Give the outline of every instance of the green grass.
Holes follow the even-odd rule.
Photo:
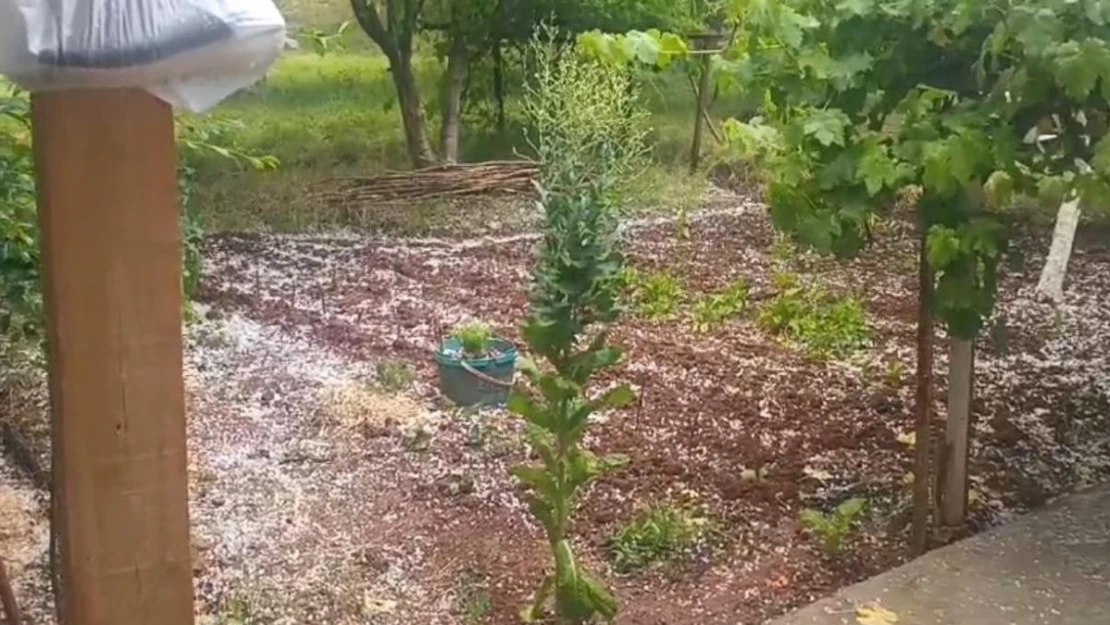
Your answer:
[[[239,150],[278,157],[282,166],[274,172],[242,171],[215,155],[198,161],[194,205],[207,231],[261,230],[295,232],[354,226],[407,235],[437,228],[424,222],[443,216],[442,203],[415,210],[417,224],[401,223],[377,215],[352,217],[324,204],[318,195],[330,179],[408,168],[405,140],[387,62],[357,26],[352,26],[343,37],[345,49],[320,56],[308,50],[284,53],[263,82],[229,99],[209,114],[213,118],[238,120],[240,126],[224,135]],[[684,75],[674,73],[652,81],[644,90],[654,129],[651,139],[653,164],[629,191],[627,204],[631,213],[654,213],[663,210],[686,214],[698,205],[706,187],[705,177],[686,173],[692,123],[693,95]],[[505,158],[527,151],[519,102],[519,62],[507,66],[510,83],[507,133],[501,137],[495,130],[493,101],[490,97],[489,68],[480,63],[474,75],[470,102],[463,119],[461,157],[464,162]],[[429,123],[429,140],[435,143],[438,133],[438,88],[442,68],[428,42],[421,42],[415,68]],[[331,32],[350,14],[348,8],[297,0],[282,3],[292,22]]]

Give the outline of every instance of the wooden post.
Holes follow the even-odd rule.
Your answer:
[[[927,258],[927,228],[922,220],[918,263],[919,281],[917,344],[915,446],[911,554],[922,555],[928,548],[928,526],[930,502],[929,489],[932,413],[932,392],[934,325],[932,305],[934,275]]]
[[[948,410],[945,441],[938,470],[937,491],[940,520],[945,526],[958,526],[966,520],[968,505],[968,465],[970,430],[970,416],[973,380],[974,340],[951,337],[950,344]]]
[[[1081,213],[1079,197],[1074,197],[1063,202],[1059,208],[1050,249],[1037,286],[1037,291],[1058,303],[1064,299],[1064,292],[1063,288],[1068,264],[1072,251],[1074,239],[1077,229]]]
[[[698,88],[694,131],[691,152],[691,161],[690,172],[695,174],[700,164],[704,120],[704,113],[707,109],[709,92],[710,92],[712,69],[712,54],[707,52],[702,55],[702,73]]]
[[[182,314],[177,172],[172,111],[169,105],[140,90],[76,90],[36,94],[32,103],[49,352],[54,464],[62,590],[61,602],[63,625],[192,625],[193,603],[188,526],[181,327]]]

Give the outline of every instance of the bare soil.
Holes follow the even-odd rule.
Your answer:
[[[535,237],[524,234],[477,240],[227,235],[209,239],[199,318],[187,331],[187,374],[197,610],[212,622],[307,624],[509,624],[548,565],[546,547],[505,469],[527,456],[519,422],[501,410],[469,411],[450,407],[438,394],[431,351],[452,325],[480,318],[514,341],[525,312]],[[800,254],[780,255],[763,207],[736,197],[729,207],[694,216],[685,239],[672,221],[645,222],[626,230],[628,262],[645,271],[666,269],[679,277],[691,298],[745,278],[752,286],[751,311],[706,335],[693,331],[687,306],[671,319],[653,322],[626,316],[612,333],[628,357],[600,386],[620,380],[635,384],[642,398],[634,408],[601,415],[588,440],[595,450],[629,454],[630,466],[597,482],[583,498],[574,530],[582,556],[615,587],[623,607],[617,623],[632,625],[752,625],[895,565],[904,557],[910,495],[905,479],[912,466],[912,448],[898,439],[912,428],[915,293],[914,238],[899,222],[885,223],[870,252],[847,264]],[[1083,230],[1069,269],[1066,304],[1056,309],[1032,295],[1050,233],[1019,231],[1003,280],[997,313],[978,345],[972,520],[946,539],[995,524],[1059,495],[1110,478],[1110,254],[1103,231]],[[870,347],[846,361],[816,362],[755,327],[756,309],[774,294],[773,274],[785,270],[862,300],[870,316]],[[721,532],[713,548],[644,572],[619,576],[609,565],[608,538],[639,511],[659,502],[698,507]],[[803,507],[827,509],[851,496],[867,497],[871,510],[841,558],[827,558],[796,520]],[[416,373],[412,386],[400,391],[376,387],[380,363],[407,364]],[[943,427],[946,359],[937,353],[937,428]],[[761,479],[745,479],[747,469],[760,469]]]

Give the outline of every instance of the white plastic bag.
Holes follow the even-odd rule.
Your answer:
[[[284,47],[285,21],[271,0],[0,0],[0,72],[30,90],[81,88],[141,87],[174,105],[197,111],[207,109],[237,90],[250,85],[262,77]]]

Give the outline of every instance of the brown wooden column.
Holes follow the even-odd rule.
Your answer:
[[[80,90],[38,94],[32,102],[48,334],[57,506],[65,625],[191,625],[193,604],[188,527],[181,328],[182,318],[178,193],[172,111],[168,105],[139,90]]]

